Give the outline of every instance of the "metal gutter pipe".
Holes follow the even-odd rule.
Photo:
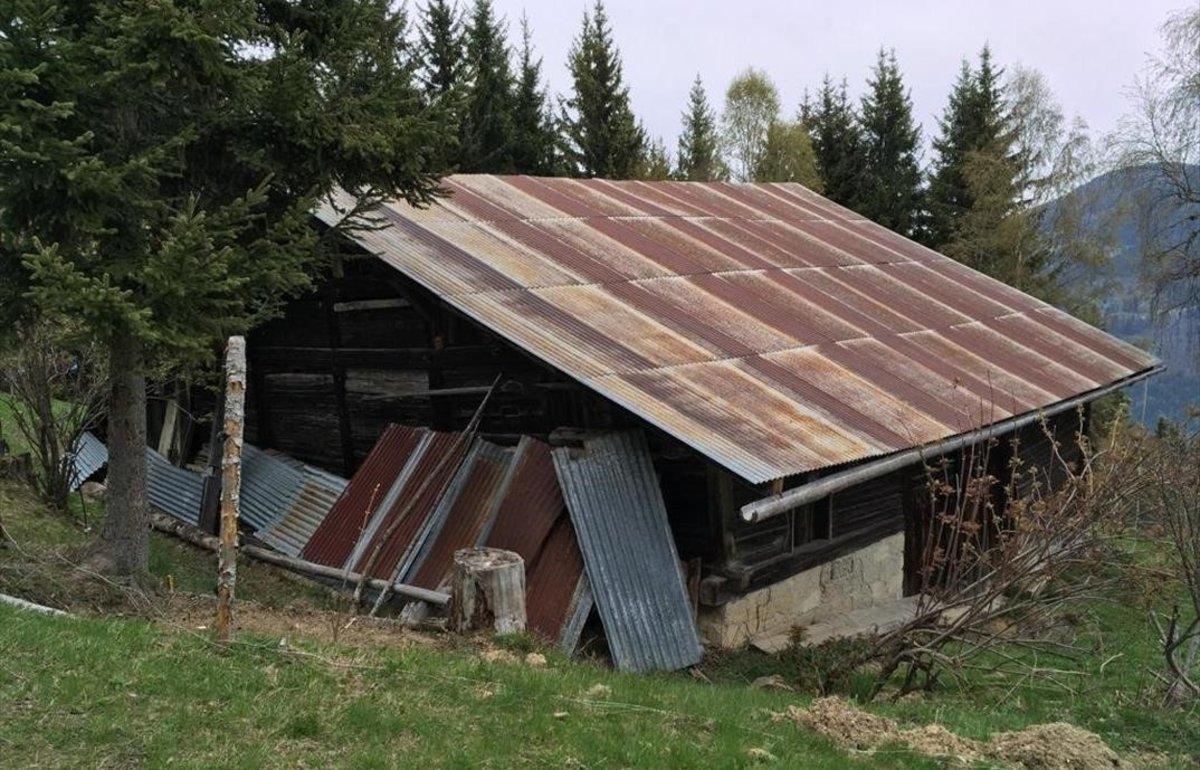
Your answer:
[[[985,427],[932,444],[907,450],[850,468],[742,506],[740,512],[744,521],[755,523],[768,519],[861,483],[924,460],[928,457],[938,456],[977,442],[995,437],[1023,427],[1041,419],[1073,409],[1082,404],[1126,387],[1164,370],[1164,366],[1159,365],[1111,384],[1033,412],[1008,418]]]

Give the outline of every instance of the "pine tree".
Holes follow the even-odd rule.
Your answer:
[[[860,120],[863,137],[865,170],[864,185],[858,211],[865,216],[905,236],[911,236],[916,233],[922,206],[921,175],[918,160],[920,130],[913,120],[911,100],[902,78],[894,52],[886,52],[881,49],[861,105]]]
[[[563,153],[570,173],[581,176],[623,179],[635,176],[643,163],[646,144],[644,132],[634,117],[630,104],[628,89],[623,80],[623,68],[602,2],[597,1],[591,14],[585,12],[580,33],[570,48],[568,63],[573,82],[573,92],[562,106]]]
[[[635,178],[650,181],[664,181],[672,178],[672,171],[671,160],[664,141],[660,138],[657,138],[647,144],[643,158]]]
[[[815,105],[806,103],[802,111],[802,118],[809,129],[817,167],[824,185],[824,195],[834,201],[852,209],[857,209],[864,184],[865,163],[862,133],[848,95],[845,80],[837,87],[827,74],[823,80]]]
[[[534,58],[527,16],[523,15],[521,20],[522,46],[513,109],[514,132],[512,153],[514,169],[518,173],[538,175],[549,175],[554,173],[556,132],[541,79],[541,58]]]
[[[994,148],[1004,129],[1004,105],[1000,82],[1001,72],[993,67],[989,49],[985,47],[979,56],[979,69],[973,72],[968,62],[963,62],[943,116],[939,122],[939,135],[933,142],[935,157],[928,192],[928,222],[924,238],[932,248],[941,248],[951,239],[957,221],[972,208],[973,200],[965,169],[971,152]]]
[[[709,103],[701,78],[697,74],[689,94],[688,108],[683,114],[683,128],[678,141],[676,178],[688,181],[711,181],[725,179],[728,174],[720,154],[720,139],[717,128],[716,117]]]
[[[461,122],[458,170],[470,173],[511,173],[515,166],[513,155],[514,129],[514,85],[510,65],[506,34],[502,21],[496,18],[491,0],[476,0],[466,32],[466,62],[469,73],[469,84],[466,91]]]
[[[464,45],[461,19],[457,5],[446,0],[430,0],[422,12],[417,48],[417,56],[419,63],[419,78],[427,100],[433,101],[459,89],[462,83],[464,63]]]
[[[405,19],[384,0],[349,0],[305,6],[249,0],[214,0],[204,3],[119,3],[84,0],[7,0],[0,51],[0,282],[0,296],[19,297],[31,313],[66,322],[82,337],[106,347],[110,361],[107,513],[89,562],[93,569],[134,576],[147,570],[150,520],[146,484],[146,377],[211,362],[216,345],[278,311],[285,296],[306,289],[323,244],[343,228],[321,233],[311,226],[311,212],[337,185],[361,196],[350,217],[361,226],[363,209],[388,196],[429,203],[436,190],[436,169],[427,165],[445,130],[438,111],[425,107],[404,57]]]

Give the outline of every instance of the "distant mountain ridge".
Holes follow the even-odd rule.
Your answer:
[[[1111,263],[1104,272],[1076,279],[1098,282],[1093,287],[1100,290],[1100,307],[1105,328],[1114,335],[1152,351],[1164,361],[1167,371],[1131,389],[1132,417],[1151,427],[1160,418],[1181,419],[1189,406],[1200,405],[1200,309],[1177,311],[1156,319],[1152,313],[1153,292],[1143,281],[1141,235],[1137,215],[1137,202],[1165,194],[1159,170],[1149,166],[1107,172],[1081,185],[1063,198],[1074,196],[1083,208],[1085,226],[1097,229],[1111,227],[1114,240]]]

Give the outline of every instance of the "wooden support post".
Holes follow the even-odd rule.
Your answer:
[[[245,339],[239,335],[229,338],[226,356],[226,387],[224,417],[225,440],[222,461],[222,481],[220,501],[220,528],[218,557],[216,635],[217,645],[227,646],[232,620],[232,604],[236,579],[236,565],[238,541],[238,528],[246,380],[246,358]]]
[[[526,629],[525,586],[525,566],[522,557],[514,552],[491,548],[472,548],[455,551],[450,604],[450,627],[459,633],[480,630],[493,630],[500,633],[520,632]]]

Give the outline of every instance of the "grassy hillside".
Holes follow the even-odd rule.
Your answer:
[[[591,767],[945,767],[946,763],[891,744],[866,754],[837,747],[817,733],[771,715],[811,702],[811,693],[754,690],[747,684],[764,673],[799,679],[798,661],[743,652],[709,660],[696,678],[685,673],[637,676],[615,673],[594,661],[569,661],[549,650],[545,667],[527,665],[521,658],[532,647],[528,639],[469,640],[360,621],[345,629],[347,617],[327,595],[255,563],[239,568],[238,627],[232,649],[221,653],[210,644],[212,557],[156,534],[152,544],[153,593],[139,604],[71,569],[68,562],[87,539],[74,521],[46,512],[19,485],[0,481],[0,511],[21,549],[0,551],[0,590],[74,610],[76,619],[42,616],[0,606],[0,766],[9,767]],[[1103,602],[1080,615],[1078,633],[1095,650],[1069,692],[1032,682],[974,680],[970,686],[868,707],[909,727],[939,723],[969,739],[1042,722],[1069,721],[1094,732],[1125,756],[1141,761],[1155,751],[1156,766],[1187,767],[1200,742],[1200,718],[1160,710],[1140,694],[1153,653],[1142,612]]]

